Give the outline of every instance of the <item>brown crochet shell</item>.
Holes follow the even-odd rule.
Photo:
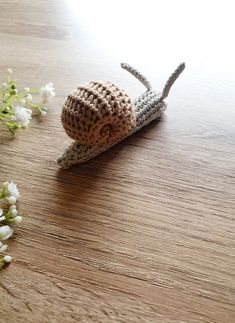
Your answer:
[[[104,145],[116,142],[131,133],[136,124],[135,115],[131,101],[128,95],[121,89],[109,82],[97,81],[93,81],[86,85],[73,90],[66,100],[63,106],[61,120],[66,133],[80,144],[91,145]]]

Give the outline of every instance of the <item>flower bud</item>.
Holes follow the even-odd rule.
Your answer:
[[[14,223],[17,224],[17,225],[22,223],[22,216],[16,216],[14,219]]]
[[[5,182],[4,182],[2,186],[4,189],[8,189],[9,182],[7,181]]]
[[[12,261],[12,257],[9,255],[7,255],[3,257],[4,262],[6,263],[10,263]]]
[[[10,205],[11,203],[11,205],[16,203],[16,198],[13,196],[9,196],[11,197],[7,197],[7,201],[8,201]]]
[[[5,252],[8,246],[3,244],[4,243],[0,242],[0,253]]]
[[[12,216],[15,217],[16,217],[18,212],[16,211],[18,210],[14,209],[10,211]]]
[[[11,237],[13,233],[13,230],[7,225],[0,227],[0,240],[5,240]]]
[[[15,89],[11,91],[11,95],[16,95],[18,93],[17,89]]]

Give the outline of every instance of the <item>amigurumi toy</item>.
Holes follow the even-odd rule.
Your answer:
[[[143,85],[148,89],[132,103],[126,92],[110,82],[102,81],[93,81],[72,91],[66,100],[63,105],[61,119],[64,128],[66,132],[74,141],[64,152],[62,156],[57,159],[57,164],[64,169],[68,168],[72,165],[85,162],[103,152],[123,139],[137,131],[155,119],[159,117],[166,107],[166,103],[164,100],[168,95],[171,87],[185,67],[185,63],[181,63],[169,78],[160,94],[153,90],[151,85],[148,80],[135,69],[127,64],[121,64],[121,67],[128,71],[144,84]]]

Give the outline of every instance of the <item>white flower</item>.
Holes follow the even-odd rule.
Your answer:
[[[25,99],[21,99],[20,102],[20,103],[24,105],[26,102],[26,100]]]
[[[42,102],[45,104],[51,101],[51,100],[55,95],[54,86],[53,88],[53,83],[49,82],[51,83],[46,84],[45,86],[41,87],[41,92]]]
[[[7,71],[9,74],[12,74],[12,69],[10,68],[8,68]]]
[[[11,211],[11,215],[14,217],[16,217],[18,212],[16,211],[18,210],[14,209]]]
[[[4,262],[6,263],[10,263],[12,261],[12,257],[9,255],[7,255],[3,257]]]
[[[1,194],[2,198],[5,198],[8,202],[10,204],[15,204],[18,199],[19,199],[20,195],[19,190],[18,192],[17,185],[13,182],[7,182],[3,183],[3,188]]]
[[[24,108],[24,107],[17,106],[15,107],[14,108],[14,115],[12,119],[16,122],[18,123],[18,125],[24,128],[26,128],[30,122],[31,118],[32,120],[31,113],[32,115],[32,110]]]
[[[7,188],[8,195],[15,197],[15,198],[17,201],[20,196],[20,193],[18,189],[17,188],[17,184],[16,184],[13,182],[6,182],[8,183]],[[13,206],[12,209],[14,208]]]
[[[16,217],[18,212],[17,211],[16,206],[15,205],[11,205],[11,207],[9,209],[10,212],[13,217]]]
[[[6,250],[8,246],[3,244],[4,243],[0,242],[0,253],[5,251]]]
[[[14,223],[17,224],[17,225],[22,223],[22,216],[16,216],[14,219]]]
[[[6,198],[8,201],[8,203],[12,205],[16,203],[17,200],[16,199],[14,196],[11,196]]]
[[[0,227],[0,240],[5,240],[11,237],[13,233],[13,230],[7,225]]]

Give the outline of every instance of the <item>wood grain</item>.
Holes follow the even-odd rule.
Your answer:
[[[227,4],[213,2],[213,14],[210,10],[211,1],[194,3],[185,1],[157,3],[149,1],[134,2],[28,0],[8,1],[0,0],[0,44],[1,48],[0,69],[1,80],[7,67],[13,68],[21,86],[39,86],[49,81],[54,81],[57,94],[46,119],[34,120],[28,131],[20,132],[14,140],[5,130],[0,129],[0,181],[13,180],[18,183],[22,196],[20,208],[24,221],[10,241],[9,248],[15,262],[0,272],[0,322],[160,322],[164,323],[201,322],[235,322],[234,200],[235,78],[234,50],[232,42],[234,26],[231,7]],[[134,98],[144,88],[118,66],[122,60],[138,67],[159,89],[181,60],[186,60],[187,68],[170,93],[168,110],[162,120],[152,124],[88,163],[63,171],[57,168],[55,161],[70,141],[63,131],[60,121],[61,106],[67,94],[77,85],[95,79],[107,79],[123,87]]]

